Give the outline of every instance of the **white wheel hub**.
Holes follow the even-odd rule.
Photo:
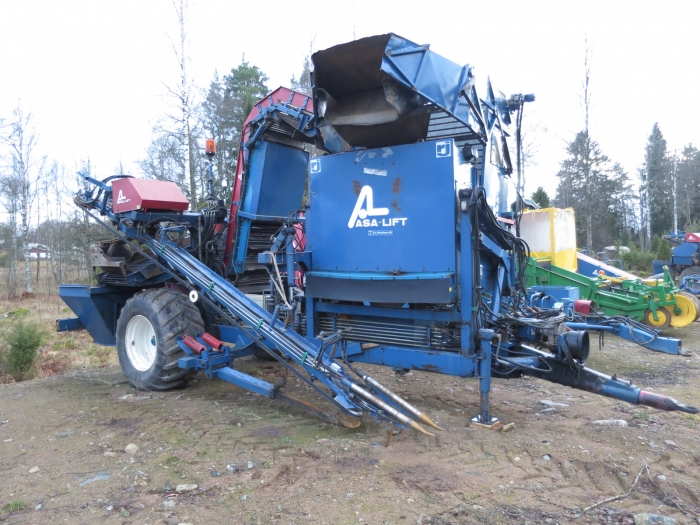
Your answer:
[[[149,370],[155,362],[157,353],[157,341],[154,329],[149,320],[145,317],[140,315],[136,315],[128,323],[125,336],[126,351],[130,362],[135,369],[143,372]]]

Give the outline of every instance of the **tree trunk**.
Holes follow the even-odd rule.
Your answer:
[[[11,228],[12,234],[12,248],[11,267],[8,273],[7,286],[7,297],[9,301],[15,294],[17,289],[18,283],[19,253],[19,249],[17,241],[16,211],[12,210],[10,213]]]
[[[25,234],[23,241],[24,264],[25,270],[25,284],[26,292],[31,293],[33,292],[32,285],[32,280],[30,264],[29,255],[29,249],[27,239]]]
[[[52,273],[56,283],[59,284],[61,281],[54,260],[54,252],[53,250],[49,250],[47,254],[48,261],[48,265],[50,266]]]
[[[647,210],[646,234],[646,239],[648,243],[646,248],[648,249],[650,246],[652,235],[651,225],[652,209],[649,184],[648,175],[647,171],[647,181],[645,189],[646,196]]]
[[[189,119],[187,119],[186,124],[187,155],[186,161],[189,173],[189,180],[191,191],[191,197],[192,201],[189,207],[193,210],[197,207],[196,174],[193,152],[193,144]]]
[[[26,292],[32,293],[32,280],[29,256],[28,236],[29,230],[28,218],[29,212],[28,207],[26,204],[27,200],[26,197],[23,201],[23,205],[20,211],[22,223],[21,228],[23,247],[25,274],[25,284]]]

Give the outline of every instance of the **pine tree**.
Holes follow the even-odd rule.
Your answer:
[[[636,211],[637,207],[636,202],[638,198],[635,193],[629,175],[619,163],[615,163],[610,171],[610,179],[612,192],[610,196],[610,209],[615,218],[616,239],[623,245],[629,244],[631,234],[638,229],[638,221]]]
[[[645,238],[650,239],[655,234],[665,234],[672,228],[673,216],[673,198],[670,171],[671,172],[670,160],[667,153],[667,145],[659,126],[655,123],[645,149],[645,159],[644,166],[640,171],[641,189],[645,196],[643,203],[646,208]]]
[[[268,77],[256,66],[249,64],[244,58],[242,62],[237,68],[232,69],[230,74],[225,76],[222,81],[225,96],[230,104],[230,112],[224,122],[229,128],[240,132],[247,117],[256,103],[268,93],[268,88],[266,84]]]
[[[300,93],[311,96],[312,94],[312,85],[311,80],[312,66],[310,56],[306,55],[304,58],[304,62],[302,72],[297,80],[293,74],[291,81],[291,88]]]
[[[225,180],[230,187],[233,182],[236,167],[237,149],[240,138],[240,129],[231,127],[230,123],[233,118],[233,102],[230,96],[226,96],[226,90],[216,71],[201,108],[200,118],[206,138],[215,140],[217,148],[217,154],[215,158],[215,194],[221,197],[227,192],[222,191],[221,181]]]
[[[561,207],[574,207],[577,219],[577,231],[580,243],[585,244],[588,250],[592,250],[595,245],[600,245],[594,239],[601,236],[602,231],[596,227],[600,222],[606,223],[605,219],[609,214],[608,206],[610,187],[607,171],[608,157],[603,154],[597,142],[592,140],[587,131],[580,131],[567,147],[568,158],[562,161],[560,171],[556,174],[560,181],[557,189],[556,204]]]
[[[542,186],[539,186],[536,191],[531,194],[531,199],[541,207],[539,208],[548,208],[551,206],[550,199],[548,195]]]
[[[686,229],[691,224],[700,220],[700,151],[691,144],[687,144],[681,153],[677,161],[677,183],[678,193],[677,197],[679,214],[679,228]]]

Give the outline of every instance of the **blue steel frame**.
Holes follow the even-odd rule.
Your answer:
[[[516,284],[513,248],[501,229],[479,215],[478,205],[469,196],[483,188],[486,176],[494,173],[483,155],[471,169],[471,190],[460,190],[458,219],[455,228],[459,236],[458,282],[460,294],[459,302],[441,313],[324,302],[310,295],[305,296],[307,337],[303,337],[278,318],[278,313],[294,311],[294,306],[276,306],[273,313],[265,311],[228,281],[213,271],[171,240],[168,233],[179,229],[163,229],[158,240],[131,226],[155,219],[197,224],[199,213],[175,213],[149,214],[132,212],[117,216],[107,207],[112,187],[89,177],[85,178],[105,193],[91,201],[90,206],[117,223],[121,234],[148,245],[173,272],[171,276],[185,275],[190,287],[196,290],[224,315],[232,314],[242,320],[238,328],[220,327],[222,338],[236,341],[236,351],[225,346],[221,352],[208,347],[198,356],[180,342],[188,356],[178,363],[184,368],[201,369],[210,377],[218,377],[269,397],[274,397],[274,386],[236,371],[231,366],[235,357],[251,353],[254,346],[280,351],[307,372],[310,378],[322,382],[332,393],[337,404],[353,415],[363,408],[377,417],[387,419],[381,404],[390,400],[379,391],[373,404],[356,396],[358,387],[331,354],[326,353],[328,346],[316,329],[316,312],[342,313],[400,321],[439,321],[458,322],[461,326],[461,347],[452,351],[392,345],[368,344],[350,340],[343,344],[343,356],[349,361],[382,364],[396,368],[432,371],[463,377],[479,377],[480,411],[474,422],[492,424],[497,420],[490,415],[489,396],[492,376],[513,377],[525,374],[635,403],[642,403],[673,410],[683,406],[671,399],[643,392],[630,384],[585,368],[583,362],[572,359],[572,350],[563,336],[558,336],[556,353],[549,353],[527,346],[522,339],[495,343],[496,334],[477,314],[499,317],[504,294],[511,294]],[[505,126],[511,122],[504,99],[495,97],[489,82],[487,100],[477,99],[470,67],[461,68],[427,50],[393,34],[382,59],[382,70],[444,110],[466,126],[484,147],[492,140],[500,140],[505,148]],[[293,236],[301,217],[291,217],[269,251],[261,255],[259,261],[287,273],[287,284],[292,287],[296,268],[310,269],[311,254],[294,250]],[[504,166],[498,167],[498,176],[513,171],[504,148]],[[260,117],[290,109],[283,105],[268,108]],[[251,147],[263,136],[262,124],[246,146]],[[624,327],[598,324],[604,329],[623,332]],[[304,124],[299,131],[313,135],[318,131]],[[78,323],[62,323],[65,328],[76,328]],[[478,301],[483,301],[490,313],[486,314]],[[587,354],[587,349],[578,348],[576,355]],[[83,194],[89,201],[92,194]]]
[[[681,340],[675,338],[661,337],[657,330],[629,319],[597,315],[587,315],[579,314],[574,311],[574,303],[579,297],[579,289],[575,287],[555,286],[537,286],[529,289],[530,297],[530,305],[544,309],[555,308],[564,310],[567,314],[566,326],[573,330],[589,330],[610,333],[653,351],[675,355],[680,355],[682,351]]]
[[[298,108],[289,105],[294,97],[293,91],[289,101],[285,103],[274,103],[270,96],[269,100],[270,104],[264,107],[257,105],[258,115],[249,122],[247,126],[258,126],[252,137],[246,142],[241,145],[244,151],[245,166],[242,173],[247,177],[254,165],[260,163],[264,163],[266,159],[266,149],[271,143],[264,140],[263,134],[269,124],[280,118],[280,115],[286,115],[298,121],[296,131],[308,137],[314,137],[317,133],[316,128],[309,126],[314,117],[305,110],[309,98]],[[238,232],[235,238],[235,245],[232,249],[233,255],[229,268],[229,275],[241,274],[245,271],[249,240],[253,220],[272,221],[285,219],[293,209],[284,209],[278,214],[272,216],[259,214],[256,206],[251,207],[249,198],[243,197],[244,193],[248,194],[249,188],[242,188],[241,201],[238,205],[237,210],[238,220],[236,221]],[[289,184],[280,173],[276,178],[278,184]],[[246,187],[256,181],[245,180]],[[298,207],[302,206],[300,194]],[[291,192],[297,188],[289,188]],[[303,184],[300,192],[303,194]],[[264,168],[260,166],[261,173]],[[258,185],[263,182],[257,181]]]

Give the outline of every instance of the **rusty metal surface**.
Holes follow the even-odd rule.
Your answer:
[[[370,148],[412,143],[427,136],[432,106],[425,106],[427,100],[381,70],[385,49],[392,35],[386,34],[366,38],[340,45],[315,53],[312,58],[314,65],[314,83],[325,108],[320,115],[349,145]]]
[[[314,53],[312,59],[314,66],[313,80],[315,86],[324,89],[335,97],[339,97],[354,93],[376,89],[382,86],[382,80],[388,76],[380,70],[384,51],[392,34],[385,34],[365,38],[342,44]]]

